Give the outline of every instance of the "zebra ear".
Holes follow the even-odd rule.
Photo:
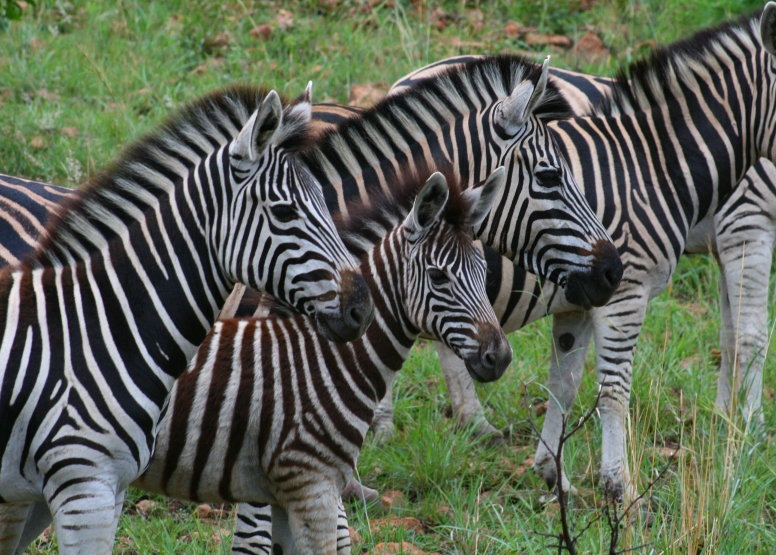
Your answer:
[[[447,183],[445,178],[440,172],[435,172],[428,179],[419,192],[417,196],[411,211],[406,218],[404,224],[405,230],[411,235],[416,235],[422,232],[436,221],[447,203],[449,192]]]
[[[286,110],[287,119],[292,119],[297,120],[301,123],[308,123],[312,118],[312,99],[311,101],[313,83],[310,80],[305,90],[301,95],[291,102]]]
[[[500,192],[504,182],[505,170],[502,165],[492,172],[482,184],[474,188],[466,190],[463,194],[466,199],[471,203],[471,208],[468,217],[468,224],[473,227],[479,226],[487,217],[490,212],[493,205]]]
[[[258,110],[250,117],[243,128],[231,144],[229,148],[229,154],[234,162],[253,163],[260,157],[271,143],[282,122],[283,115],[281,102],[277,93],[273,89],[265,98]]]
[[[762,13],[760,25],[760,31],[761,39],[766,50],[772,56],[776,57],[776,2],[769,2],[765,7]]]
[[[516,87],[511,94],[496,107],[495,120],[509,135],[515,135],[526,122],[542,99],[545,92],[548,78],[549,64],[549,55],[544,61],[539,79],[535,87],[530,81],[523,81]]]

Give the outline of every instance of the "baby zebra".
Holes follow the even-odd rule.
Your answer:
[[[465,361],[472,376],[479,381],[498,380],[511,360],[511,348],[495,317],[485,291],[485,259],[470,238],[470,230],[484,220],[499,192],[506,172],[500,167],[480,186],[463,192],[456,181],[449,191],[444,176],[434,173],[411,202],[423,181],[411,180],[399,187],[391,187],[392,196],[373,200],[371,206],[349,207],[349,219],[339,229],[344,243],[357,258],[375,303],[375,319],[362,338],[349,344],[334,344],[319,334],[312,318],[283,314],[263,318],[219,320],[199,349],[187,371],[176,382],[157,435],[156,448],[149,467],[133,485],[173,497],[212,502],[237,501],[272,504],[273,540],[288,554],[334,554],[338,546],[338,499],[351,476],[375,409],[421,333],[443,342]],[[32,511],[17,554],[51,521],[43,503]],[[340,537],[340,555],[349,551],[346,537]]]

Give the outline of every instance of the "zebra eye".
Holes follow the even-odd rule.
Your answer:
[[[283,223],[291,222],[296,216],[296,212],[294,208],[290,205],[286,204],[278,204],[270,207],[270,211],[271,211],[274,218]]]
[[[559,169],[554,167],[544,168],[536,171],[535,176],[539,183],[544,186],[553,186],[558,184],[560,177],[561,173]]]
[[[429,268],[427,271],[429,277],[433,285],[438,286],[443,285],[449,281],[449,277],[445,272],[440,270],[436,268]]]

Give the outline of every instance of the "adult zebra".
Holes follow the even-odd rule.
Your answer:
[[[421,332],[442,341],[463,358],[475,379],[489,381],[502,375],[513,355],[485,293],[486,263],[470,237],[470,228],[485,219],[504,180],[504,170],[499,168],[482,186],[464,191],[437,172],[426,181],[411,178],[367,206],[349,204],[349,215],[340,227],[344,242],[358,259],[376,304],[376,319],[360,340],[341,345],[326,341],[304,317],[282,315],[253,319],[219,320],[171,392],[169,409],[160,422],[156,448],[148,468],[133,486],[179,498],[215,502],[240,500],[272,504],[273,541],[289,554],[329,554],[349,552],[349,535],[338,496],[349,481],[375,408]],[[43,510],[29,523],[18,553],[51,521]],[[244,542],[248,549],[270,548],[268,537],[255,536]]]
[[[288,305],[313,317],[321,334],[336,340],[355,339],[371,321],[373,308],[370,293],[354,261],[337,234],[319,187],[299,163],[296,152],[306,145],[310,106],[309,91],[284,109],[277,93],[235,86],[209,95],[187,106],[160,128],[129,147],[109,169],[97,176],[51,220],[36,251],[0,273],[0,495],[2,538],[18,534],[32,502],[44,501],[54,516],[61,553],[110,553],[126,486],[146,467],[154,446],[156,427],[172,385],[209,330],[233,284],[239,281],[273,294]],[[14,549],[3,540],[2,550]]]
[[[552,283],[543,284],[486,248],[489,271],[488,292],[505,330],[512,331],[548,314],[554,314],[550,394],[560,403],[550,403],[534,467],[552,487],[557,478],[550,450],[556,449],[563,415],[575,398],[591,336],[595,335],[599,382],[603,388],[600,406],[603,432],[602,475],[610,494],[620,496],[629,480],[626,460],[624,420],[629,400],[633,353],[648,302],[668,285],[681,252],[706,252],[717,243],[728,293],[722,297],[724,369],[720,377],[718,404],[725,407],[731,402],[731,359],[738,358],[734,372],[747,391],[746,413],[759,412],[762,364],[756,352],[765,345],[767,279],[776,232],[770,215],[776,213],[772,178],[776,175],[772,163],[764,160],[748,171],[760,154],[772,161],[775,153],[776,89],[773,58],[776,53],[776,4],[770,2],[762,12],[699,34],[630,66],[631,83],[623,76],[614,82],[556,70],[553,80],[578,112],[596,114],[550,125],[587,198],[611,234],[622,255],[625,266],[624,283],[607,306],[587,313],[570,308]],[[454,356],[441,346],[437,349],[454,406],[462,419],[484,422],[484,414],[471,384]],[[404,88],[449,70],[450,64],[471,63],[469,56],[440,62],[417,71],[393,86]],[[390,395],[374,419],[378,431],[391,433]],[[741,261],[747,253],[746,266],[753,269],[756,282],[743,288]],[[622,152],[628,152],[639,165],[618,166]],[[762,290],[755,298],[739,304],[742,293]],[[738,315],[744,316],[743,337],[735,333]],[[603,186],[602,179],[614,181],[616,187]],[[740,178],[744,181],[726,198]],[[482,432],[495,432],[487,423]],[[563,488],[570,487],[564,474]]]

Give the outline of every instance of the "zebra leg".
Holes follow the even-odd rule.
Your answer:
[[[717,394],[717,406],[724,410],[730,410],[731,406],[743,406],[733,401],[734,391],[745,395],[744,414],[747,421],[754,420],[759,426],[764,422],[761,408],[763,363],[768,341],[768,313],[769,283],[774,239],[764,233],[755,241],[740,242],[728,248],[724,248],[722,239],[719,243],[719,261],[721,268],[721,281],[720,302],[722,317],[720,333],[722,357]]]
[[[289,550],[293,544],[288,526],[288,519],[286,511],[280,512],[278,522],[282,522],[275,532],[272,516],[272,507],[268,505],[255,503],[239,503],[232,550],[233,554],[272,555],[273,533],[277,534],[278,540],[278,549],[283,550],[283,542]],[[341,498],[338,503],[337,528],[337,555],[350,555],[350,535],[347,517]]]
[[[544,479],[550,489],[555,487],[558,479],[555,458],[559,445],[564,419],[568,419],[570,410],[576,397],[593,331],[593,318],[590,312],[570,312],[553,315],[553,320],[551,364],[548,384],[549,400],[540,442],[534,460],[533,470]],[[563,491],[569,491],[570,485],[566,472],[562,470],[561,481]]]
[[[281,552],[285,555],[337,555],[340,536],[338,528],[338,513],[341,507],[341,501],[336,489],[332,487],[327,490],[316,489],[314,493],[302,499],[288,502],[285,510],[273,505],[272,520],[273,555],[277,555]],[[339,555],[349,555],[350,546],[348,541]],[[278,545],[282,551],[278,551]]]
[[[20,548],[22,553],[26,550],[26,545],[20,542],[26,526],[26,522],[29,514],[32,510],[33,503],[26,502],[24,503],[4,503],[0,504],[0,555],[14,555]]]
[[[482,406],[477,395],[473,381],[469,374],[463,361],[450,349],[441,342],[436,342],[436,348],[438,357],[452,405],[453,414],[459,426],[475,426],[474,434],[476,438],[489,438],[492,445],[503,443],[503,434],[489,423],[486,417]]]
[[[268,555],[272,554],[272,510],[270,505],[253,503],[239,503],[237,513],[232,549],[232,554]]]
[[[87,481],[88,489],[77,487],[85,483],[77,479],[68,480],[63,484],[48,483],[46,489],[54,493],[54,498],[49,500],[49,508],[53,517],[61,555],[100,554],[109,555],[112,551],[117,526],[124,498],[124,489],[116,494],[114,485],[103,479],[93,478]]]
[[[376,408],[370,428],[373,431],[376,443],[381,444],[391,439],[395,436],[395,427],[393,421],[393,403],[392,386],[393,380],[386,384],[386,394]]]
[[[600,393],[598,408],[600,414],[602,433],[602,448],[601,475],[607,496],[612,499],[628,503],[636,495],[632,489],[627,461],[626,428],[631,387],[634,350],[644,321],[649,296],[639,290],[619,291],[614,301],[596,310],[594,326],[597,364]]]

